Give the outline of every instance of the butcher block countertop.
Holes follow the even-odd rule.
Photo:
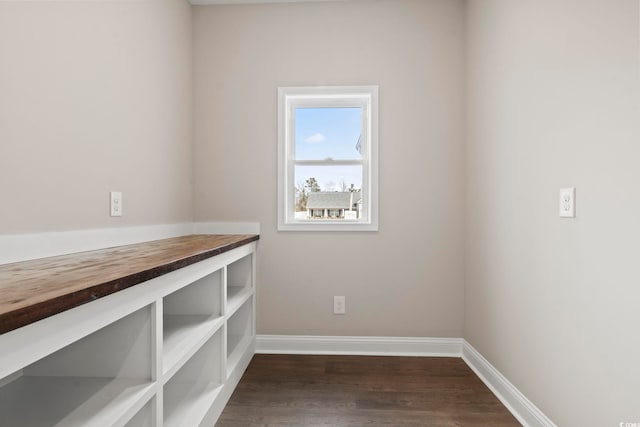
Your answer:
[[[259,235],[192,235],[109,248],[15,263],[0,265],[0,334],[10,331],[110,294],[258,240]]]

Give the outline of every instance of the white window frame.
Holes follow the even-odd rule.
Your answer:
[[[378,86],[316,86],[312,87],[278,87],[278,231],[378,231]],[[311,161],[295,160],[295,143],[294,139],[295,125],[292,112],[299,107],[362,107],[363,116],[362,137],[362,161],[357,164],[362,164],[363,172],[362,192],[364,204],[362,218],[355,220],[327,220],[309,219],[305,220],[295,219],[294,206],[295,194],[294,169],[296,164],[321,165],[347,165],[356,164],[350,161],[333,160]]]

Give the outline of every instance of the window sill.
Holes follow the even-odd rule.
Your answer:
[[[374,223],[352,222],[344,222],[338,223],[331,221],[312,220],[307,222],[283,223],[278,224],[278,231],[306,231],[310,232],[319,231],[357,232],[366,231],[378,231],[378,225]]]

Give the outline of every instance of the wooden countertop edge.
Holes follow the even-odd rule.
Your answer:
[[[0,314],[0,335],[35,322],[117,292],[198,262],[259,240],[259,235],[249,235],[244,239],[207,250],[157,266],[131,274],[97,285],[57,297],[19,309]]]

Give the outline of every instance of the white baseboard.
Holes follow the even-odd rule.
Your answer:
[[[210,222],[208,223],[181,223],[80,230],[8,235],[0,235],[0,264],[4,264],[105,248],[193,234],[259,234],[259,223],[220,223]]]
[[[313,354],[336,355],[362,355],[403,356],[456,357],[460,357],[462,350],[462,339],[452,338],[426,338],[370,337],[309,336],[270,335],[257,335],[256,353],[269,354]]]
[[[463,339],[462,358],[467,364],[522,425],[526,427],[557,427],[554,423],[528,399],[505,377],[492,365],[472,346],[465,340]]]

